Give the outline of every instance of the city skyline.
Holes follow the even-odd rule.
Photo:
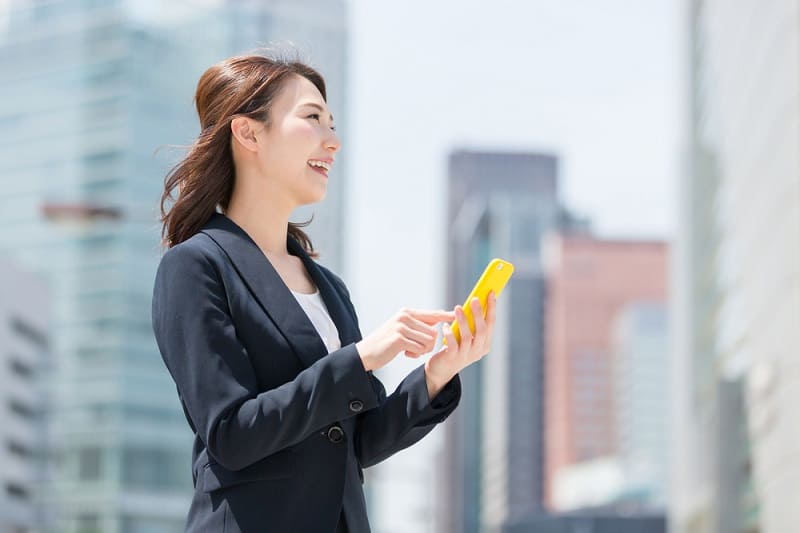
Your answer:
[[[799,300],[797,121],[797,27],[798,0],[780,0],[748,21],[737,9],[696,0],[603,3],[500,0],[490,8],[477,0],[377,5],[367,0],[342,0],[305,13],[312,1],[275,0],[267,17],[259,0],[184,0],[159,13],[160,0],[103,2],[104,23],[49,30],[46,9],[31,7],[27,24],[43,29],[28,49],[8,23],[6,8],[34,3],[0,0],[0,62],[8,67],[0,107],[0,167],[8,177],[1,207],[0,252],[28,270],[49,270],[56,276],[51,347],[56,354],[68,353],[67,376],[52,392],[63,399],[57,431],[69,438],[59,463],[79,482],[59,488],[74,497],[73,528],[103,529],[89,500],[113,483],[83,493],[72,489],[111,475],[138,490],[163,482],[173,488],[192,479],[178,455],[184,414],[166,409],[178,401],[163,368],[150,366],[146,273],[160,256],[155,192],[163,185],[163,157],[153,152],[166,144],[192,141],[198,125],[190,101],[200,71],[223,57],[274,43],[295,46],[328,80],[329,102],[343,143],[326,201],[297,210],[291,220],[315,219],[308,229],[323,263],[346,280],[365,336],[401,307],[450,309],[470,282],[453,276],[447,203],[465,191],[448,177],[451,154],[504,154],[510,160],[534,153],[557,160],[557,202],[600,243],[626,246],[647,243],[668,247],[669,315],[678,317],[676,343],[632,329],[633,314],[615,323],[615,357],[634,345],[675,365],[671,390],[674,433],[667,438],[645,415],[664,406],[639,400],[664,383],[652,380],[655,358],[624,377],[615,402],[637,404],[628,420],[583,420],[572,425],[593,436],[551,449],[584,448],[582,460],[560,457],[566,487],[601,478],[612,440],[597,425],[638,437],[625,442],[628,452],[667,446],[676,483],[665,496],[659,467],[631,460],[640,477],[626,488],[666,497],[674,533],[724,533],[738,525],[753,533],[772,533],[795,521],[788,494],[799,464],[791,459],[797,432],[788,422],[785,398],[798,390],[796,357],[773,339],[792,336]],[[549,288],[536,274],[503,297],[501,323],[534,322],[527,336],[510,345],[505,325],[488,360],[464,374],[465,396],[450,424],[478,409],[504,411],[485,422],[471,456],[484,477],[482,511],[496,530],[514,505],[521,510],[508,527],[522,527],[539,519],[525,510],[540,474],[518,458],[501,456],[512,435],[527,443],[514,449],[524,455],[539,446],[528,430],[509,426],[509,419],[529,417],[528,411],[512,409],[514,396],[538,403],[534,378],[545,362],[518,358],[539,336],[538,308],[525,309],[524,300],[540,301]],[[444,427],[418,445],[366,472],[367,499],[375,533],[433,532],[437,498],[445,487],[432,474],[449,452]],[[140,512],[157,499],[126,499],[124,512],[144,519],[119,526],[176,527],[186,499],[170,497],[151,517]],[[190,14],[194,6],[253,24],[238,32],[200,23],[216,50],[194,47]],[[84,428],[101,428],[109,437],[119,415],[138,419],[138,433],[107,455]],[[378,374],[389,392],[420,361],[400,356]],[[120,409],[92,403],[116,368],[111,358],[119,358]],[[545,399],[568,395],[597,401],[593,383],[580,390],[563,378]],[[478,188],[485,199],[503,189],[504,161]],[[611,372],[586,355],[570,360],[594,378]],[[155,446],[143,437],[154,419],[174,431]],[[523,395],[486,397],[487,382],[500,387],[514,382]],[[509,226],[519,212],[498,203],[495,219]],[[594,282],[604,290],[635,281],[632,274]],[[736,85],[737,61],[762,75]],[[516,504],[507,497],[515,479],[527,484]],[[122,148],[127,124],[137,140],[128,153]],[[563,508],[586,509],[594,493]],[[120,19],[107,8],[113,4],[130,6]],[[158,35],[172,23],[182,28],[163,40]],[[191,65],[193,75],[165,77]],[[85,84],[96,108],[81,101]],[[91,372],[80,373],[76,362],[91,363]],[[61,87],[60,98],[48,98],[48,89]],[[117,272],[105,263],[130,261]],[[145,398],[143,382],[159,392]],[[37,82],[52,67],[50,82]],[[83,226],[75,214],[95,221]],[[587,288],[574,301],[592,297]],[[746,54],[736,46],[751,43]]]

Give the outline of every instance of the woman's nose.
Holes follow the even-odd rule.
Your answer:
[[[341,142],[337,134],[332,131],[331,134],[326,141],[326,149],[331,150],[333,153],[339,150],[341,146]]]

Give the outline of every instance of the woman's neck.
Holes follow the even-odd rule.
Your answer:
[[[265,195],[263,191],[248,191],[241,187],[234,187],[225,215],[244,230],[254,241],[264,253],[268,253],[277,256],[288,256],[287,243],[288,223],[293,207],[286,202],[280,202],[275,196]]]

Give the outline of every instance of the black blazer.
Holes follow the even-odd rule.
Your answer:
[[[317,287],[339,332],[342,348],[329,354],[316,330],[272,265],[244,230],[223,214],[215,214],[200,232],[163,254],[155,279],[152,313],[153,330],[163,359],[174,381],[188,422],[194,434],[193,475],[195,490],[188,516],[187,532],[275,532],[310,533],[333,532],[343,512],[351,533],[369,532],[361,469],[376,464],[419,440],[454,410],[462,394],[458,375],[431,401],[429,399],[422,365],[410,373],[389,397],[380,381],[364,369],[354,343],[362,338],[347,288],[340,278],[311,259],[291,236],[287,242],[290,253],[300,257]]]

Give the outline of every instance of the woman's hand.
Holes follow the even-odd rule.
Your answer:
[[[488,297],[485,318],[482,312],[480,302],[476,297],[470,302],[476,331],[473,336],[462,307],[456,306],[455,311],[460,333],[461,340],[460,345],[456,340],[448,323],[444,326],[443,333],[447,343],[425,363],[426,381],[428,385],[429,398],[431,399],[462,369],[479,360],[489,352],[493,330],[495,322],[496,300],[495,294],[491,291]]]
[[[389,320],[372,333],[357,343],[356,348],[361,357],[364,367],[367,371],[376,370],[386,365],[399,353],[403,351],[410,357],[416,358],[433,350],[438,332],[433,326],[441,322],[452,322],[456,317],[455,312],[441,310],[427,311],[403,308]]]

